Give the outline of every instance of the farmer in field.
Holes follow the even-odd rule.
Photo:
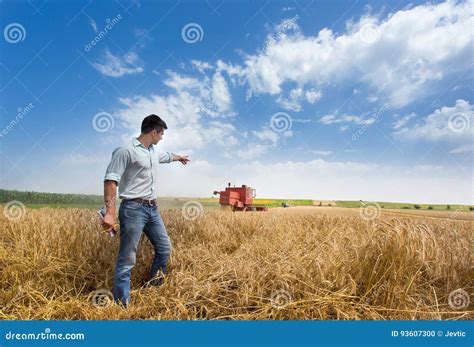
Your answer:
[[[159,116],[153,114],[144,118],[141,127],[141,133],[138,138],[133,138],[129,144],[114,150],[111,161],[107,168],[104,180],[104,196],[106,204],[106,213],[103,220],[103,227],[112,228],[116,222],[116,214],[115,205],[117,185],[119,189],[119,196],[122,200],[119,211],[120,233],[120,247],[116,264],[113,287],[114,300],[118,303],[128,306],[130,299],[130,278],[132,269],[135,265],[137,248],[143,231],[154,247],[155,254],[151,267],[149,282],[152,285],[159,285],[163,280],[171,250],[171,244],[165,227],[157,208],[155,186],[156,173],[154,172],[158,163],[170,163],[174,161],[179,161],[185,166],[189,161],[188,157],[167,152],[158,154],[154,148],[162,138],[167,125]]]

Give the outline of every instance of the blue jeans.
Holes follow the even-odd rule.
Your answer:
[[[166,269],[171,250],[171,243],[164,224],[158,211],[157,206],[153,206],[143,203],[123,200],[119,210],[120,234],[120,247],[117,259],[114,278],[113,290],[114,300],[118,303],[128,306],[130,299],[130,283],[131,271],[135,264],[137,248],[143,231],[152,244],[154,248],[155,253],[150,272],[150,279],[154,277],[159,271],[166,273]]]

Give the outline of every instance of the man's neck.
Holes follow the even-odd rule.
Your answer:
[[[151,144],[151,141],[148,139],[142,134],[137,138],[140,143],[146,148],[149,148]]]

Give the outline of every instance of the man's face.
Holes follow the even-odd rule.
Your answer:
[[[164,134],[164,129],[162,129],[158,132],[157,130],[153,130],[152,133],[152,143],[155,145],[161,140]]]

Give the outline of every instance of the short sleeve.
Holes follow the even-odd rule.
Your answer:
[[[117,185],[119,183],[121,178],[127,167],[131,163],[131,159],[129,151],[125,148],[120,147],[114,150],[111,160],[107,168],[105,176],[104,181],[109,180],[117,181]]]

